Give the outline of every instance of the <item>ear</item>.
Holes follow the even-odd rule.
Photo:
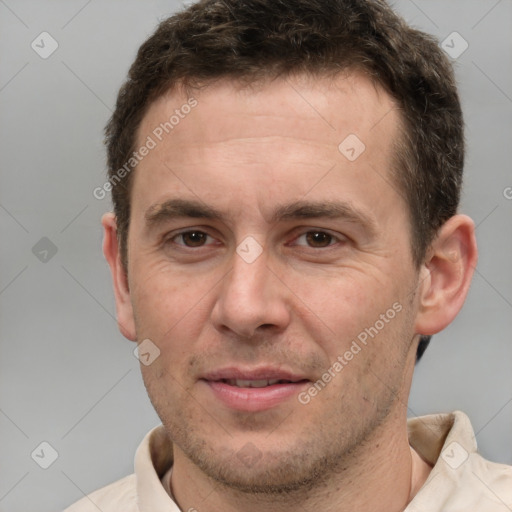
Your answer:
[[[124,267],[121,262],[117,232],[116,218],[113,213],[105,213],[102,218],[102,225],[104,230],[103,253],[110,267],[113,283],[116,305],[117,321],[120,332],[127,338],[132,341],[136,341],[136,334],[133,310],[130,298],[130,294],[127,275]]]
[[[459,312],[466,298],[477,261],[477,249],[474,223],[470,218],[464,215],[454,215],[440,229],[428,252],[427,257],[420,272],[419,295],[419,305],[415,325],[416,333],[424,335],[431,335],[440,331],[450,324]]]

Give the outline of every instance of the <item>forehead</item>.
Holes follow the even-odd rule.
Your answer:
[[[177,143],[180,137],[200,137],[203,142],[218,142],[239,134],[242,129],[246,135],[262,136],[282,135],[282,123],[274,123],[279,119],[293,118],[294,125],[286,125],[287,133],[305,136],[304,125],[310,130],[317,126],[326,143],[336,143],[351,129],[358,131],[358,136],[370,143],[373,137],[385,132],[390,139],[394,134],[389,132],[390,125],[399,121],[397,104],[381,86],[370,79],[362,72],[347,71],[331,77],[297,75],[270,80],[262,80],[247,84],[225,78],[200,88],[188,89],[178,86],[168,91],[152,103],[142,121],[138,131],[138,139],[152,132],[160,124],[171,120],[173,137]],[[200,108],[194,108],[191,117],[197,122],[187,123],[187,132],[178,128],[192,96]],[[265,118],[272,120],[266,125],[261,122]],[[318,134],[311,131],[312,139]]]
[[[187,92],[182,88],[172,89],[152,103],[142,121],[138,133],[138,148],[151,138],[154,146],[136,168],[132,192],[142,208],[147,208],[153,202],[170,194],[217,198],[233,204],[244,199],[255,190],[259,190],[258,207],[281,194],[298,199],[314,187],[313,196],[331,195],[334,190],[345,188],[356,197],[368,190],[382,185],[382,176],[388,174],[393,152],[392,144],[398,132],[399,115],[396,103],[385,91],[362,74],[344,73],[333,78],[296,76],[244,86],[234,81],[224,80]],[[229,197],[230,190],[241,194]],[[336,173],[327,172],[335,167]],[[242,180],[247,186],[242,190]]]

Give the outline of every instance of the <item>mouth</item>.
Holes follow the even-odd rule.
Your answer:
[[[199,380],[206,385],[214,400],[219,402],[230,409],[252,412],[261,411],[274,408],[296,396],[312,381],[301,375],[270,368],[262,368],[246,370],[231,368],[209,373]]]
[[[221,382],[228,385],[233,386],[240,388],[263,388],[279,384],[294,384],[298,382],[302,382],[303,380],[294,381],[285,379],[263,379],[255,380],[233,379],[222,379],[215,382]]]

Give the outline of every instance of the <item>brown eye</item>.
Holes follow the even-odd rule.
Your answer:
[[[205,233],[200,231],[190,231],[179,234],[175,238],[181,238],[184,246],[191,247],[198,247],[203,246],[209,236]]]
[[[333,238],[330,234],[324,232],[318,231],[310,231],[305,234],[307,243],[312,247],[319,248],[326,247],[332,244]]]

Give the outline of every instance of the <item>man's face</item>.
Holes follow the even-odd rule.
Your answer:
[[[211,85],[193,95],[198,104],[189,110],[185,93],[174,91],[152,104],[141,125],[137,142],[144,145],[149,135],[157,144],[139,164],[133,178],[131,222],[128,243],[128,279],[137,340],[150,339],[161,353],[152,363],[141,367],[151,401],[176,445],[175,457],[186,456],[212,478],[241,489],[275,489],[305,485],[328,468],[341,465],[383,425],[403,420],[414,358],[411,342],[415,333],[417,271],[412,263],[408,209],[391,176],[392,143],[398,132],[398,116],[391,98],[361,75],[353,74],[330,80],[282,79],[254,89],[242,89],[226,81]],[[179,109],[181,118],[167,134],[156,129]]]

